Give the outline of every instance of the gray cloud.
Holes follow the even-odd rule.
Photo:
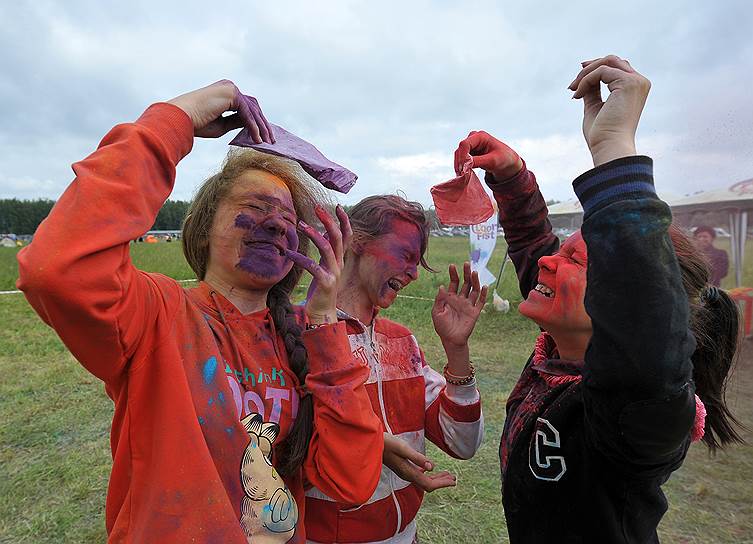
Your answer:
[[[343,201],[352,202],[368,194],[398,190],[428,205],[428,187],[451,176],[451,153],[470,129],[483,129],[519,145],[548,196],[564,199],[571,195],[569,181],[589,164],[580,132],[581,104],[570,99],[566,88],[584,59],[613,52],[624,56],[653,81],[653,88],[639,132],[639,150],[656,158],[658,183],[667,190],[680,194],[753,176],[753,103],[749,96],[753,83],[752,8],[744,1],[692,6],[677,0],[659,5],[645,1],[622,5],[577,2],[503,3],[491,1],[453,2],[424,0],[415,2],[312,2],[234,3],[231,11],[215,12],[206,3],[178,2],[63,2],[6,3],[0,10],[4,23],[0,38],[0,115],[0,197],[57,197],[71,180],[70,164],[89,154],[112,125],[135,119],[146,106],[227,76],[260,101],[269,119],[312,141],[333,159],[357,171],[361,181]],[[226,151],[226,139],[198,142],[179,168],[174,198],[189,198],[196,185],[216,168]]]

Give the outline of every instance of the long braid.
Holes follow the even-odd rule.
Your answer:
[[[297,322],[289,297],[292,287],[297,281],[297,277],[289,282],[287,277],[271,289],[268,295],[267,303],[278,334],[282,337],[288,357],[289,366],[296,375],[302,386],[308,373],[308,361],[306,349],[302,340],[302,328]],[[313,431],[313,402],[310,394],[306,394],[301,400],[296,418],[285,441],[277,447],[278,460],[277,469],[284,476],[295,473],[303,463],[307,454]]]

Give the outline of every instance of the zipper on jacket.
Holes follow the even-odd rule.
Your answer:
[[[382,383],[382,368],[374,338],[375,330],[375,323],[372,322],[369,332],[369,338],[373,356],[375,363],[375,367],[377,380],[378,396],[381,412],[385,427],[390,434],[394,434],[392,431],[388,422],[384,401]],[[395,485],[393,475],[391,474],[389,483],[390,487],[390,494],[395,506],[397,517],[396,529],[392,539],[399,534],[402,521],[402,514],[400,506],[395,493]]]

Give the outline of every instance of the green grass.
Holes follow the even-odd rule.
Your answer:
[[[81,368],[53,333],[37,317],[21,295],[0,295],[0,369],[4,378],[0,381],[0,543],[104,542],[104,505],[110,466],[109,431],[113,408],[100,382]],[[498,442],[504,418],[504,401],[529,353],[538,329],[514,311],[520,300],[512,267],[508,265],[499,293],[514,304],[511,313],[502,315],[489,310],[482,314],[472,340],[472,357],[477,366],[486,422],[485,442],[472,461],[454,461],[431,445],[428,452],[439,468],[458,474],[458,487],[429,494],[419,515],[421,541],[433,543],[468,543],[507,542],[499,489]],[[745,445],[710,459],[703,447],[693,446],[686,462],[665,487],[671,506],[659,529],[664,543],[753,542],[753,447]],[[445,362],[429,316],[432,301],[402,297],[383,314],[412,328],[432,365],[439,370]],[[432,299],[439,284],[447,282],[447,264],[464,260],[469,246],[466,238],[432,238],[428,258],[439,274],[421,273],[420,279],[405,290],[405,295]],[[165,273],[179,280],[193,277],[180,252],[180,244],[133,245],[134,262],[143,269]],[[729,393],[732,405],[743,421],[753,428],[753,346],[747,346]],[[0,290],[13,290],[17,273],[14,249],[0,248]],[[753,285],[753,251],[749,251],[746,260],[746,285]],[[504,251],[503,245],[495,253],[490,269],[497,271]],[[746,433],[747,440],[753,443],[753,433]]]

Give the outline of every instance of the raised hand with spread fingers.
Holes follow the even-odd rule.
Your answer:
[[[447,287],[440,286],[432,310],[432,318],[435,329],[440,338],[448,359],[447,371],[451,376],[464,377],[471,374],[469,355],[468,341],[486,301],[488,290],[487,286],[481,287],[477,271],[471,272],[470,262],[465,262],[463,269],[463,282],[461,287],[458,273],[454,263],[449,266],[450,281]]]
[[[323,206],[317,206],[315,210],[317,216],[325,228],[326,236],[304,222],[299,221],[299,229],[309,237],[316,246],[321,256],[320,262],[316,263],[313,259],[295,251],[286,249],[285,254],[289,259],[309,272],[313,277],[312,285],[306,303],[306,312],[310,322],[316,324],[337,323],[337,291],[342,273],[344,262],[344,254],[349,246],[352,235],[352,229],[346,212],[338,204],[336,211],[339,225]]]

